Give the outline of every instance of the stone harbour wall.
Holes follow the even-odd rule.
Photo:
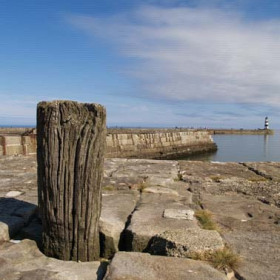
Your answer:
[[[0,127],[0,136],[3,135],[29,135],[35,132],[36,130],[35,128],[31,127]]]
[[[215,151],[217,147],[208,131],[202,130],[180,129],[108,129],[106,141],[107,142],[106,157],[109,158],[140,158],[163,159],[169,159],[182,157],[197,153],[202,153],[211,151]],[[36,136],[36,131],[29,135],[26,132],[19,129],[17,136],[14,128],[12,133],[8,133],[0,128],[0,155],[13,155],[22,154],[26,155],[35,154],[37,149]]]
[[[1,136],[0,137],[0,156],[3,155],[17,155],[21,154],[26,155],[36,154],[36,135],[23,136],[21,135],[3,135]]]
[[[119,157],[124,158],[142,158],[165,159],[183,157],[190,154],[207,152],[216,150],[218,148],[207,131],[191,130],[168,129],[154,130],[142,130],[141,129],[128,131],[129,130],[120,131],[122,130],[109,130],[107,137],[107,152],[106,156],[109,158]]]

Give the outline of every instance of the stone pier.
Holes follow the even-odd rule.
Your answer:
[[[208,131],[204,130],[184,129],[107,129],[106,144],[107,148],[105,153],[105,157],[110,158],[137,158],[160,159],[173,159],[199,153],[204,153],[216,151],[217,147]],[[17,129],[9,130],[0,128],[0,155],[12,155],[19,154],[30,155],[36,152],[36,131],[19,129],[17,135]]]

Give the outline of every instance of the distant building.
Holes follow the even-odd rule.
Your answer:
[[[265,117],[264,129],[269,129],[269,124],[268,117]]]

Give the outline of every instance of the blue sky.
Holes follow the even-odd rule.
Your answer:
[[[168,0],[117,0],[74,1],[70,0],[49,1],[27,0],[18,1],[8,0],[0,0],[0,125],[36,125],[36,104],[43,100],[63,99],[102,104],[107,108],[107,126],[176,127],[253,128],[262,128],[265,116],[269,117],[272,128],[280,128],[280,0],[274,0],[207,0],[172,1]]]

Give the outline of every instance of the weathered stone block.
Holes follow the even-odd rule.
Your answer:
[[[163,215],[164,218],[178,219],[183,220],[194,220],[194,211],[190,209],[165,209]]]
[[[44,280],[42,279],[55,280],[93,280],[102,279],[105,272],[101,262],[90,262],[84,263],[71,261],[67,262],[47,257],[41,253],[37,247],[35,242],[27,239],[15,244],[8,242],[2,243],[0,246],[0,279],[19,279],[24,280],[37,279]]]
[[[124,252],[118,252],[113,259],[109,267],[109,270],[104,280],[134,279],[141,280],[169,280],[173,279],[180,280],[207,280],[211,279],[220,280],[227,280],[226,276],[209,265],[203,262],[187,259],[156,256],[152,256],[146,253]]]
[[[7,145],[5,148],[5,155],[16,155],[23,154],[23,149],[22,145],[17,145],[11,146],[13,145]]]
[[[112,192],[114,191],[103,194],[102,203],[102,209],[99,223],[101,236],[101,256],[105,258],[110,258],[120,249],[118,248],[122,246],[121,241],[121,235],[125,228],[128,219],[133,210],[134,210],[139,193],[135,191],[123,192]]]
[[[138,251],[144,251],[149,250],[150,243],[154,236],[158,234],[162,233],[171,228],[175,231],[175,230],[179,229],[192,228],[199,228],[195,221],[172,219],[167,219],[163,217],[164,210],[172,208],[181,209],[185,207],[179,202],[181,198],[177,195],[160,193],[162,194],[147,193],[143,193],[141,201],[136,210],[133,214],[130,224],[126,230],[126,242],[128,246],[127,250]]]
[[[193,254],[198,253],[198,254],[202,253],[213,252],[224,248],[224,244],[222,239],[218,232],[214,230],[206,230],[198,228],[187,228],[174,230],[171,229],[157,235],[153,238],[151,246],[149,251],[154,254],[159,255],[163,255],[177,257],[189,257]]]

